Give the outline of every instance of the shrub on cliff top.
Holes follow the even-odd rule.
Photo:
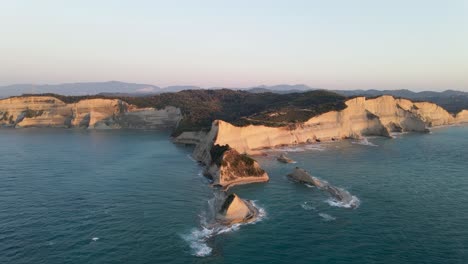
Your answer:
[[[33,118],[39,116],[41,116],[43,114],[44,110],[32,110],[28,108],[24,111],[23,112],[24,116],[27,118]]]
[[[210,153],[212,161],[212,162],[216,163],[219,168],[222,164],[222,159],[224,152],[230,149],[230,146],[228,145],[219,146],[221,145],[215,145],[211,148]]]
[[[173,106],[182,109],[183,119],[172,135],[176,136],[185,131],[198,131],[204,129],[210,129],[212,122],[217,119],[223,120],[238,125],[259,124],[269,126],[282,126],[289,123],[302,122],[316,115],[333,110],[340,110],[345,108],[345,97],[329,91],[318,90],[301,93],[284,94],[264,93],[250,93],[246,91],[223,89],[216,90],[187,90],[175,93],[164,93],[156,95],[140,97],[95,95],[89,96],[64,96],[52,94],[33,95],[37,96],[52,96],[61,100],[66,103],[75,103],[81,100],[98,98],[119,99],[139,107],[153,107],[159,109],[169,106]],[[286,114],[276,116],[272,116],[271,113],[280,111]]]

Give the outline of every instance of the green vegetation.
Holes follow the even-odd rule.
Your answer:
[[[0,112],[0,121],[4,121],[8,120],[8,111],[4,112]]]
[[[221,145],[215,145],[211,148],[210,152],[211,158],[213,162],[217,164],[218,167],[221,166],[222,161],[222,157],[225,151],[229,150],[231,146],[227,145],[219,146]]]
[[[240,154],[233,162],[233,166],[236,167],[240,164],[244,164],[248,166],[253,166],[254,164],[254,160],[247,155],[245,154]]]
[[[33,117],[41,116],[43,114],[44,110],[36,110],[26,109],[28,110],[23,111],[24,115],[24,117],[29,118],[35,118]]]
[[[228,166],[226,165],[230,164],[232,169],[236,170],[235,175],[261,176],[266,172],[258,166],[255,166],[255,160],[245,154],[239,154],[235,149],[231,149],[229,145],[225,145],[221,146],[219,145],[215,145],[210,149],[210,154],[213,162],[219,167]]]
[[[42,96],[53,96],[67,103],[75,103],[81,100],[98,98],[119,99],[140,107],[152,107],[160,109],[170,105],[182,109],[183,118],[173,135],[186,131],[209,130],[213,121],[219,119],[241,126],[252,124],[271,126],[281,126],[293,123],[305,121],[314,116],[333,110],[340,110],[345,108],[345,97],[329,91],[319,90],[300,93],[283,94],[267,93],[251,93],[244,91],[237,91],[225,89],[217,90],[187,90],[175,93],[165,93],[152,96],[138,97],[107,97],[102,95],[86,96],[64,96],[52,94],[42,94]]]

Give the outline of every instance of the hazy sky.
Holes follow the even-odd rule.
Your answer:
[[[161,86],[187,84],[205,86],[243,87],[264,84],[301,83],[316,87],[335,89],[361,88],[431,90],[456,89],[468,91],[468,0],[413,0],[369,1],[349,0],[293,1],[229,0],[157,1],[79,0],[73,1],[23,0],[0,0],[0,85],[19,83],[53,83],[115,80],[153,84]]]

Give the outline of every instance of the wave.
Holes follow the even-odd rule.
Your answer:
[[[397,139],[395,138],[400,138],[404,135],[409,133],[407,132],[391,132],[390,134],[391,138]]]
[[[209,239],[212,235],[214,231],[214,230],[203,227],[200,229],[192,229],[191,233],[187,235],[182,235],[182,237],[189,245],[193,252],[193,255],[200,257],[202,257],[207,256],[211,254],[212,250],[206,243],[207,239]]]
[[[311,144],[307,145],[293,146],[279,147],[268,149],[266,149],[265,152],[302,152],[312,150],[319,151],[323,151],[326,149],[320,144]]]
[[[316,209],[317,208],[311,205],[312,202],[306,202],[308,201],[304,202],[301,205],[301,206],[303,209],[308,211],[311,210],[315,211]]]
[[[210,240],[219,235],[232,232],[239,230],[241,226],[246,225],[255,224],[263,220],[266,216],[266,212],[263,208],[258,206],[254,201],[250,201],[258,210],[258,217],[254,221],[247,223],[240,223],[234,224],[230,226],[225,226],[215,223],[208,223],[207,218],[201,215],[201,227],[192,229],[190,233],[185,235],[181,235],[182,239],[186,241],[189,245],[191,249],[191,254],[198,257],[205,257],[211,255],[213,249],[210,245]]]
[[[356,196],[352,196],[351,200],[350,200],[347,202],[345,202],[339,201],[333,198],[330,198],[325,201],[327,203],[331,206],[345,208],[351,208],[355,209],[359,207],[360,205],[360,200]]]
[[[336,220],[336,218],[328,214],[324,213],[318,213],[319,216],[322,217],[323,220],[329,222],[327,221],[332,221]]]
[[[193,155],[187,154],[187,156],[191,161],[196,162],[198,161],[196,160],[191,156]]]
[[[369,141],[368,142],[368,138],[364,137],[358,141],[353,141],[352,144],[355,144],[367,146],[377,147],[378,145],[375,144]]]

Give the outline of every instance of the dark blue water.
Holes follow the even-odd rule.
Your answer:
[[[199,241],[206,230],[200,229],[200,218],[212,194],[207,182],[199,173],[201,168],[188,157],[192,149],[173,145],[166,133],[133,131],[40,130],[36,129],[0,130],[0,263],[284,263],[468,263],[468,127],[451,127],[434,130],[432,134],[406,134],[395,139],[369,138],[376,146],[354,144],[350,141],[321,145],[312,149],[298,148],[288,154],[297,164],[279,164],[273,156],[257,158],[270,175],[270,183],[247,185],[233,188],[241,197],[254,200],[267,214],[260,222],[235,228],[205,241]],[[331,206],[327,195],[317,189],[290,182],[285,176],[295,166],[301,166],[313,174],[349,191],[360,199],[361,205],[355,210]]]

